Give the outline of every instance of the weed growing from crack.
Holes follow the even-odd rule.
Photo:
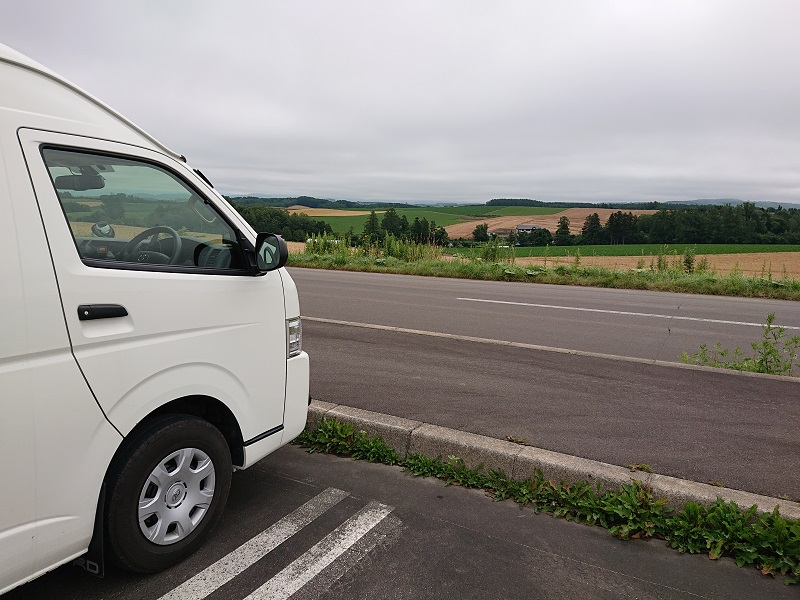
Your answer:
[[[761,341],[752,343],[753,356],[747,356],[738,348],[732,351],[728,349],[722,349],[719,342],[709,351],[707,344],[702,344],[698,353],[691,355],[685,352],[680,356],[680,360],[685,363],[753,372],[779,375],[792,376],[800,347],[800,336],[794,336],[788,339],[784,338],[785,328],[774,325],[775,313],[771,313],[767,316],[766,323],[762,328],[763,334]]]
[[[666,500],[656,498],[650,488],[635,480],[614,491],[602,492],[599,482],[595,487],[585,481],[573,483],[549,481],[538,468],[532,476],[524,480],[512,479],[499,470],[467,467],[461,458],[454,456],[430,458],[419,454],[411,454],[403,459],[379,437],[369,437],[364,430],[356,432],[352,424],[324,418],[315,430],[305,430],[294,442],[312,452],[322,452],[401,467],[415,476],[436,477],[447,484],[486,490],[497,501],[510,499],[537,512],[542,511],[584,524],[601,526],[620,539],[663,539],[671,547],[682,553],[705,553],[714,560],[724,556],[731,556],[738,566],[753,565],[766,575],[785,574],[785,584],[800,584],[800,520],[781,518],[777,506],[772,513],[758,514],[756,506],[743,511],[733,502],[727,503],[721,499],[707,507],[689,501],[680,512],[666,507]],[[648,465],[637,464],[635,470],[647,470]]]

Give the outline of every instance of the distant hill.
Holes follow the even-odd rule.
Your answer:
[[[715,206],[728,205],[735,206],[743,204],[747,202],[740,199],[723,198],[721,199],[702,199],[682,201],[671,201],[664,203],[668,208],[675,205],[684,206]],[[761,201],[750,202],[760,208],[774,208],[783,207],[796,208],[798,203],[784,202]]]
[[[730,205],[735,206],[743,204],[743,200],[734,198],[704,199],[657,202],[616,202],[610,203],[566,202],[547,202],[522,198],[500,198],[487,201],[483,206],[498,207],[519,206],[553,208],[586,208],[609,209],[627,211],[673,209],[681,209],[690,207]],[[466,205],[458,203],[423,203],[417,204],[385,201],[371,202],[323,199],[306,196],[286,198],[272,198],[252,196],[225,196],[229,201],[239,206],[263,206],[283,208],[299,205],[310,208],[336,209],[383,210],[390,208],[407,209],[436,206],[453,207]],[[757,201],[752,203],[761,208],[777,208],[781,206],[788,208],[797,208],[799,204],[787,202]],[[478,202],[474,206],[482,206]]]
[[[270,198],[247,196],[226,196],[227,201],[239,206],[263,206],[283,208],[299,205],[310,208],[349,209],[357,209],[364,210],[393,208],[415,208],[419,206],[405,203],[383,202],[373,202],[369,203],[343,200],[322,199],[305,196],[286,198]]]
[[[739,199],[725,198],[717,199],[704,199],[658,202],[634,202],[600,203],[562,202],[546,202],[529,199],[493,199],[486,202],[486,206],[520,206],[566,208],[608,208],[618,210],[650,210],[673,209],[703,206],[718,206],[727,205],[736,206],[749,202]],[[765,201],[750,202],[760,208],[777,208],[781,206],[792,208],[798,207],[798,203]]]
[[[663,203],[655,202],[630,202],[608,203],[554,202],[546,202],[529,199],[493,199],[484,203],[488,206],[520,206],[539,207],[562,208],[592,208],[605,209],[630,210],[657,210],[668,207]]]

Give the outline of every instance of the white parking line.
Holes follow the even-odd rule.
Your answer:
[[[313,547],[248,596],[245,600],[284,600],[289,598],[350,548],[392,512],[393,508],[376,502],[370,502],[367,506],[334,530]]]
[[[611,314],[657,318],[672,320],[679,320],[712,323],[738,325],[746,326],[763,327],[763,323],[744,322],[736,321],[678,316],[650,313],[644,313],[603,309],[598,309],[566,306],[495,300],[472,298],[455,298],[458,300],[475,302],[522,306],[553,309]],[[788,330],[800,330],[799,326],[773,325],[775,327],[781,327]]]
[[[159,600],[201,600],[245,570],[345,498],[349,496],[347,492],[333,488],[328,488],[265,530],[168,593]]]

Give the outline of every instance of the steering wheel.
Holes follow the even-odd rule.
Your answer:
[[[120,251],[120,257],[123,261],[156,264],[176,264],[180,255],[182,241],[180,235],[173,229],[166,226],[156,226],[145,230],[134,236]],[[155,244],[160,233],[168,234],[173,239],[172,248],[172,254],[170,255],[154,250],[147,249],[147,246],[151,246]],[[151,238],[147,245],[144,241]]]

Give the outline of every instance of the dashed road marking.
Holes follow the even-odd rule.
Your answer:
[[[681,316],[668,315],[653,313],[643,313],[637,312],[567,306],[542,304],[474,298],[458,297],[457,300],[474,302],[499,304],[574,311],[622,315],[664,319],[735,325],[745,326],[764,327],[763,323],[746,322],[726,320]],[[799,326],[773,325],[775,327],[781,327],[788,330],[800,330]]]
[[[288,539],[348,496],[347,492],[333,488],[328,488],[265,530],[168,593],[162,596],[160,600],[199,600],[206,597],[244,571]]]
[[[393,507],[371,501],[367,506],[339,526],[314,546],[248,596],[245,600],[286,600],[302,588],[327,567],[348,550],[392,512]]]

